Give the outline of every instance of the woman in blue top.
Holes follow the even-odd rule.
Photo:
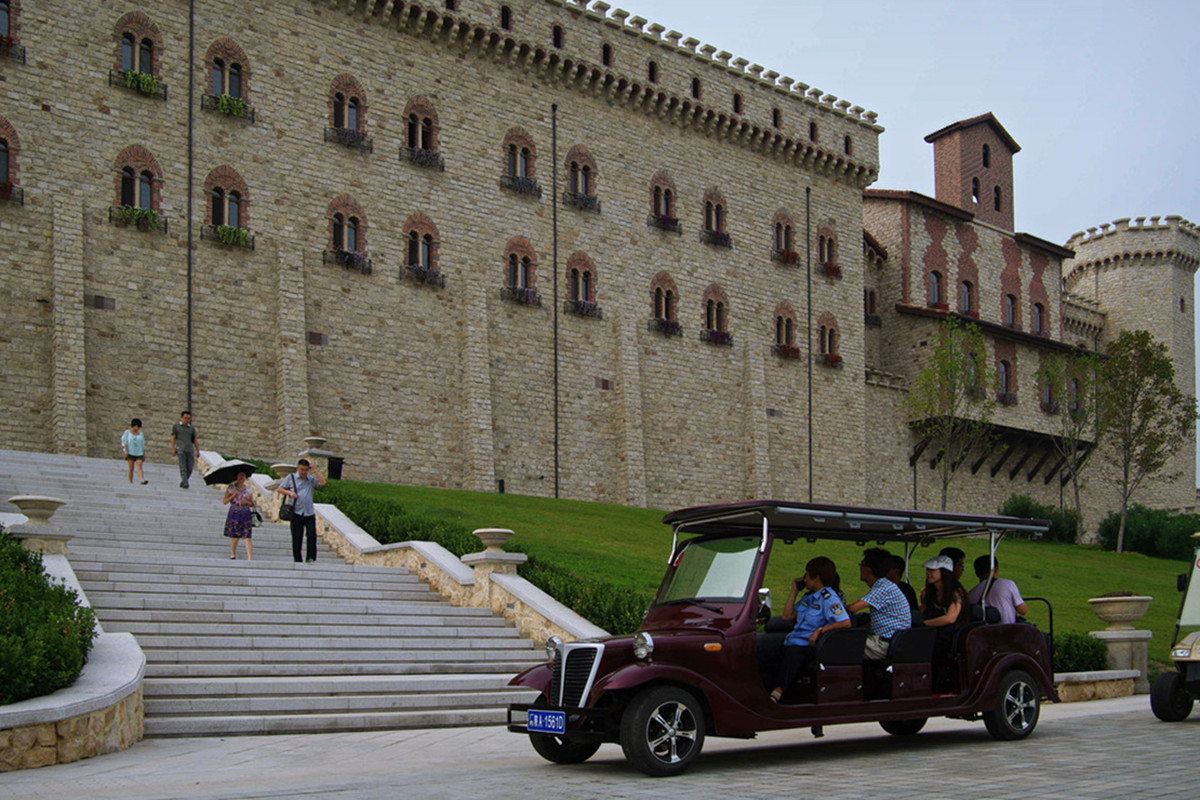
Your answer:
[[[138,418],[133,418],[129,429],[123,432],[121,439],[122,447],[128,466],[128,479],[131,484],[133,480],[134,465],[136,465],[140,482],[144,485],[149,482],[144,478],[143,466],[145,454],[145,439],[142,430],[142,421]]]
[[[851,627],[851,622],[840,591],[840,578],[832,561],[825,557],[817,557],[807,562],[805,576],[794,581],[792,590],[782,615],[785,620],[795,619],[795,627],[786,637],[779,684],[771,693],[771,698],[778,702],[787,687],[793,683],[803,667],[815,657],[815,645],[820,635],[831,630]],[[807,593],[797,601],[802,583]]]

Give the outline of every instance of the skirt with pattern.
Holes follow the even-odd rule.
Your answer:
[[[227,516],[223,536],[233,538],[251,538],[253,529],[253,522],[251,514],[252,508],[245,506],[231,506]]]

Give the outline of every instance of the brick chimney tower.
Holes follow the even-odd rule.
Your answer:
[[[934,145],[936,199],[974,213],[977,219],[1008,231],[1014,231],[1012,158],[1021,148],[989,111],[980,116],[954,123],[926,136],[924,140]]]

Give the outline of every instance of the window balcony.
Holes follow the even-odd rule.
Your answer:
[[[821,265],[820,270],[826,276],[835,279],[841,279],[841,273],[840,266],[832,262],[827,262]]]
[[[822,353],[817,356],[817,363],[830,368],[841,368],[843,364],[843,359],[839,354],[833,353]]]
[[[408,162],[420,167],[445,171],[444,158],[435,150],[404,146],[400,146],[399,154],[400,160]]]
[[[500,295],[502,300],[510,301],[518,304],[539,307],[542,305],[541,299],[539,294],[535,289],[531,288],[512,286],[506,286],[501,289]]]
[[[166,102],[168,93],[167,85],[159,82],[156,76],[133,70],[109,70],[109,85],[126,88],[146,96],[160,99]]]
[[[325,127],[324,132],[324,141],[335,143],[351,148],[359,149],[368,152],[373,152],[373,140],[361,131],[353,128]]]
[[[225,246],[255,249],[255,237],[247,229],[226,225],[204,225],[201,229],[201,239],[216,242]]]
[[[1048,401],[1044,400],[1039,404],[1042,411],[1050,415],[1058,415],[1060,408],[1058,401]]]
[[[730,332],[716,329],[701,329],[699,333],[700,340],[716,346],[727,346],[732,347],[733,343],[733,337]]]
[[[647,327],[647,331],[661,333],[666,336],[682,336],[682,325],[676,320],[656,317],[648,320]]]
[[[730,248],[732,243],[730,235],[725,231],[704,229],[700,231],[700,242],[717,247]]]
[[[597,303],[584,300],[566,300],[563,305],[563,312],[589,318],[602,319],[602,309]]]
[[[797,344],[775,344],[772,348],[773,354],[782,359],[789,360],[798,360],[800,357],[800,350]]]
[[[541,188],[535,180],[531,178],[508,175],[502,175],[500,181],[501,188],[520,194],[540,198],[542,194]]]
[[[441,288],[445,288],[445,279],[439,270],[422,266],[417,263],[401,266],[400,277],[418,284]]]
[[[928,304],[929,308],[940,311],[949,311],[948,303],[944,302],[936,301]]]
[[[22,206],[24,205],[23,187],[14,186],[11,182],[5,181],[0,184],[0,203],[10,203]]]
[[[676,218],[670,215],[662,214],[652,214],[647,217],[647,226],[678,234],[682,234],[682,225]]]
[[[219,96],[206,94],[201,96],[201,106],[203,110],[216,112],[228,117],[239,118],[253,125],[255,118],[255,111],[242,98],[225,95]]]
[[[109,222],[121,227],[135,227],[138,231],[149,232],[153,231],[164,234],[168,233],[168,224],[166,216],[151,209],[144,209],[132,206],[114,205],[109,208]]]
[[[793,250],[782,250],[771,248],[771,260],[786,266],[796,266],[798,263],[798,253]]]
[[[574,192],[566,192],[563,196],[563,203],[565,205],[577,208],[581,210],[599,213],[601,210],[601,203],[597,196]]]
[[[882,319],[880,314],[874,313],[864,314],[864,324],[868,327],[882,327]]]
[[[349,270],[358,271],[365,275],[372,275],[372,261],[363,253],[338,249],[328,249],[323,252],[323,263],[330,265],[339,265]]]
[[[997,392],[997,401],[1004,406],[1017,406],[1018,400],[1016,393],[1010,392]]]

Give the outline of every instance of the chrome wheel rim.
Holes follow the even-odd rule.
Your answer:
[[[1003,705],[1005,718],[1012,729],[1018,731],[1024,731],[1031,727],[1036,721],[1037,711],[1037,697],[1032,687],[1021,680],[1011,685],[1006,692]]]
[[[673,701],[659,705],[649,717],[647,724],[647,742],[652,755],[665,763],[677,763],[688,757],[697,742],[697,726],[694,714],[682,703]]]

